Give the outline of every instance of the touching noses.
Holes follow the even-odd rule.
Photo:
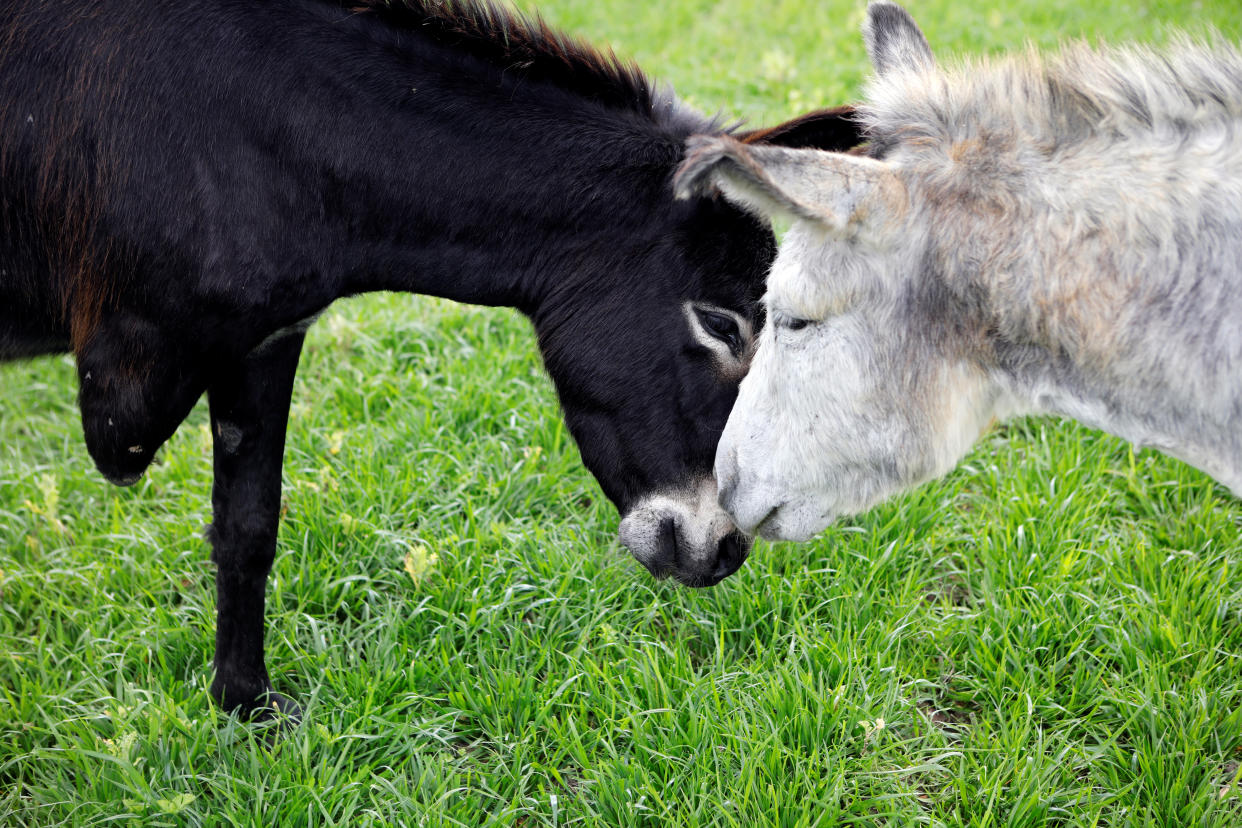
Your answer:
[[[780,504],[767,501],[752,479],[745,487],[741,486],[741,472],[737,456],[737,448],[727,441],[727,436],[719,445],[715,466],[715,476],[717,481],[719,506],[728,514],[740,532],[752,537],[760,533],[765,521],[774,516]]]

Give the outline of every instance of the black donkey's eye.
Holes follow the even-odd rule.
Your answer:
[[[735,355],[740,352],[742,344],[740,329],[736,321],[731,317],[725,314],[696,308],[695,312],[704,329],[714,337],[726,343]]]

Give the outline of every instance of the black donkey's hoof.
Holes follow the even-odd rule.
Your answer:
[[[274,691],[269,691],[245,710],[239,709],[239,715],[255,723],[271,723],[289,726],[295,726],[301,723],[304,715],[301,706],[291,698]]]
[[[247,694],[244,701],[234,701],[239,694],[232,694],[213,686],[212,695],[224,710],[235,714],[242,720],[260,724],[269,723],[282,726],[294,726],[300,723],[303,717],[302,708],[291,698],[269,688],[257,694]]]

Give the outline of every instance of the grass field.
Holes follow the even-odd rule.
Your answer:
[[[216,711],[208,697],[214,606],[212,571],[200,529],[209,519],[209,437],[201,405],[138,487],[121,491],[103,483],[83,449],[70,359],[0,367],[0,826],[121,825],[908,826],[1242,826],[1242,504],[1193,469],[1096,433],[1037,419],[993,431],[954,475],[802,545],[761,543],[739,574],[709,592],[653,582],[615,541],[617,518],[581,465],[522,317],[414,297],[376,296],[339,304],[313,328],[297,386],[286,461],[286,513],[269,593],[268,663],[277,686],[306,704],[307,724],[274,740]],[[765,122],[856,96],[866,65],[858,33],[862,2],[548,0],[539,6],[551,21],[633,56],[701,107]],[[1164,41],[1173,26],[1218,25],[1232,40],[1242,37],[1237,1],[971,3],[911,2],[941,58],[1075,36]]]

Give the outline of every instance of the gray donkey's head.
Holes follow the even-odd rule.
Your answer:
[[[952,355],[953,343],[930,325],[923,303],[943,300],[924,294],[921,276],[928,230],[927,214],[913,209],[908,178],[892,163],[858,155],[797,150],[747,148],[726,139],[704,139],[695,145],[678,181],[684,192],[715,187],[731,200],[767,216],[793,219],[767,283],[768,324],[717,452],[721,500],[743,530],[773,538],[806,539],[841,514],[859,512],[892,492],[949,470],[991,418],[994,398],[982,376]],[[878,73],[919,73],[934,68],[930,48],[912,20],[896,5],[872,4],[864,31]]]
[[[792,220],[767,284],[768,321],[716,454],[721,501],[741,530],[771,538],[806,539],[834,520],[950,470],[992,420],[1029,410],[1059,413],[1181,456],[1230,484],[1239,482],[1237,456],[1242,405],[1231,377],[1211,378],[1242,357],[1242,336],[1229,319],[1238,309],[1239,199],[1242,151],[1221,151],[1221,123],[1242,108],[1242,87],[1199,136],[1186,132],[1222,87],[1219,64],[1190,49],[1167,62],[1136,50],[1102,54],[1070,49],[1049,67],[1032,55],[946,72],[936,67],[926,40],[908,14],[889,2],[871,4],[863,33],[876,72],[859,115],[871,143],[865,155],[744,146],[725,137],[695,138],[676,182],[682,193],[716,191],[759,214]],[[1192,319],[1219,332],[1191,350]],[[1147,97],[1136,117],[1132,87]],[[1236,51],[1225,66],[1242,71]]]

